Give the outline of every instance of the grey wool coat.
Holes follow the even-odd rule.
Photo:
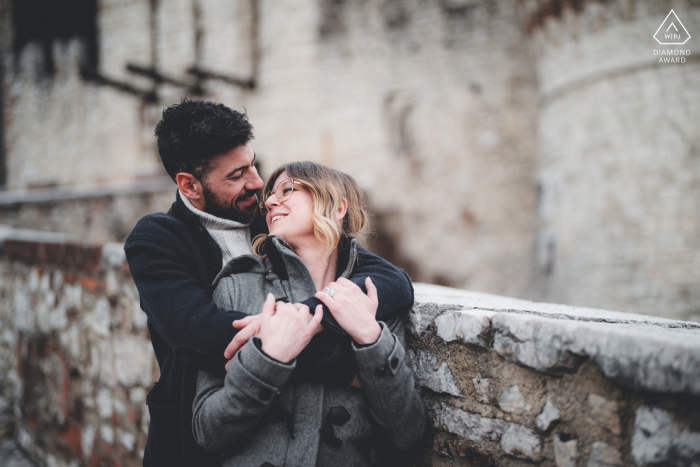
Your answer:
[[[387,448],[402,450],[412,447],[422,436],[426,419],[425,408],[404,349],[402,316],[390,322],[380,322],[381,334],[376,343],[366,346],[353,345],[362,388],[334,386],[322,383],[297,381],[292,377],[297,362],[281,363],[262,353],[260,339],[254,337],[234,357],[224,377],[200,370],[193,408],[193,429],[195,440],[209,451],[222,454],[222,466],[261,466],[290,467],[387,465],[387,458],[382,459],[381,452]],[[273,293],[276,298],[294,303],[314,294],[316,289],[308,269],[281,237],[269,237],[266,248],[273,247],[280,253],[289,278],[282,280],[272,271],[271,262],[256,256],[243,256],[234,259],[225,266],[215,281],[214,301],[220,307],[260,313],[267,293]],[[357,259],[357,242],[351,239],[347,267],[339,276],[348,277]]]

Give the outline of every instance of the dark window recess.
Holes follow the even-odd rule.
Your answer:
[[[14,41],[15,58],[18,58],[22,50],[28,43],[36,42],[41,45],[44,56],[45,72],[52,73],[56,70],[51,51],[51,43],[56,40],[68,40],[74,38],[82,38],[86,47],[85,61],[83,65],[87,70],[93,71],[97,69],[98,59],[97,29],[96,24],[97,0],[12,0],[13,21],[15,34]]]

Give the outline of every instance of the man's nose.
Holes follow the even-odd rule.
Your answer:
[[[251,175],[250,179],[246,183],[245,188],[248,190],[258,190],[262,188],[264,183],[259,175],[255,166],[252,166],[250,170]]]

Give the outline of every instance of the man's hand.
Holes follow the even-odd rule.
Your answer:
[[[323,307],[319,304],[311,321],[308,319],[309,313],[308,307],[304,305],[299,306],[282,302],[275,303],[273,294],[269,294],[262,311],[258,335],[262,342],[262,350],[270,357],[285,363],[290,362],[303,350],[315,334],[323,314]]]
[[[242,349],[251,337],[257,335],[260,327],[260,323],[261,315],[252,315],[240,320],[236,320],[232,323],[234,328],[241,329],[234,337],[225,350],[224,355],[227,360],[230,360],[237,351]]]
[[[348,279],[340,278],[335,282],[329,283],[327,287],[336,288],[336,293],[332,297],[321,290],[314,295],[327,306],[338,323],[350,336],[356,342],[360,344],[370,344],[376,342],[381,332],[381,328],[375,319],[378,303],[377,290],[369,277],[365,281],[367,292],[366,296],[359,287]]]

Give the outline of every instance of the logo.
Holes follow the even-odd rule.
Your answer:
[[[678,17],[672,9],[661,25],[653,36],[658,43],[662,45],[680,45],[684,44],[689,40],[691,36],[683,25]]]

